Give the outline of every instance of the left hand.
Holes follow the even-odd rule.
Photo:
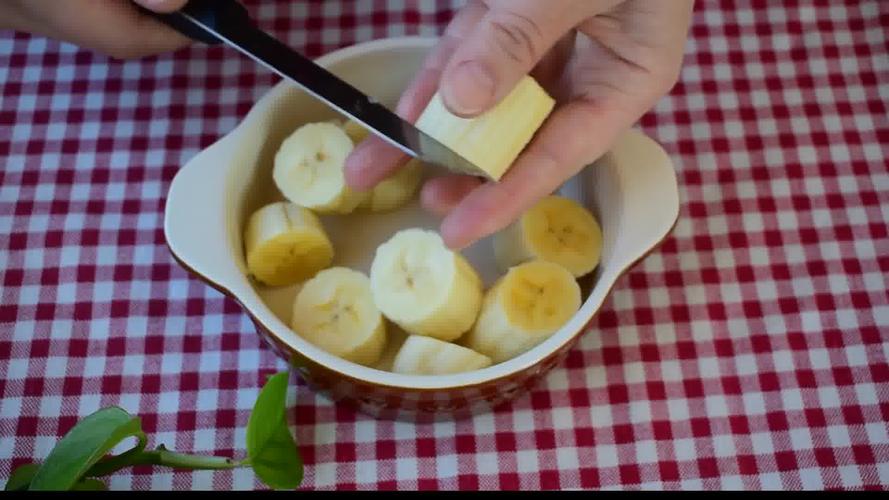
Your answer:
[[[29,33],[73,44],[118,59],[133,59],[174,50],[189,45],[192,41],[159,21],[139,11],[131,0],[0,0],[0,29],[6,28]],[[139,5],[156,12],[170,12],[182,7],[187,0],[135,0]]]
[[[678,77],[694,0],[473,0],[456,14],[435,50],[399,102],[396,113],[414,123],[439,87],[445,104],[455,115],[469,117],[481,114],[499,102],[525,74],[532,74],[559,103],[533,140],[499,182],[484,182],[470,176],[448,175],[430,180],[422,189],[421,201],[428,210],[445,216],[440,232],[447,246],[458,250],[509,225],[541,198],[554,192],[561,184],[607,151],[620,135],[671,89]],[[357,147],[346,163],[346,180],[354,189],[368,189],[393,173],[408,160],[404,154],[373,135]]]

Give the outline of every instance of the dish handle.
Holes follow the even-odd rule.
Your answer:
[[[198,154],[177,172],[171,184],[166,201],[164,227],[166,242],[175,259],[184,267],[197,275],[222,292],[231,294],[241,280],[242,272],[237,267],[242,260],[238,242],[232,237],[234,220],[232,207],[227,202],[229,197],[226,165],[232,160],[234,142],[223,139]]]

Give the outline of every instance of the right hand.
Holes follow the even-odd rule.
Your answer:
[[[561,184],[607,151],[615,141],[672,88],[679,75],[694,0],[472,0],[456,14],[438,45],[399,102],[396,113],[414,123],[434,93],[440,89],[443,102],[455,116],[474,117],[492,108],[528,73],[535,77],[557,101],[557,107],[510,169],[498,182],[484,182],[473,176],[447,175],[429,180],[420,194],[424,207],[444,217],[440,233],[448,246],[459,250],[510,225],[539,200],[555,191]],[[408,160],[406,155],[374,135],[356,147],[346,162],[346,179],[352,189],[367,190],[390,175]]]

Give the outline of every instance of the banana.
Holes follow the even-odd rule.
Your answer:
[[[398,351],[392,366],[392,372],[409,375],[443,375],[471,371],[484,368],[492,365],[492,360],[488,357],[465,347],[429,337],[410,335]]]
[[[564,268],[554,263],[543,261],[532,261],[513,267],[492,286],[485,295],[478,320],[470,332],[460,341],[461,345],[488,356],[496,363],[505,361],[525,352],[540,343],[558,330],[574,315],[581,305],[581,294],[579,286],[574,277]]]
[[[474,118],[462,118],[451,113],[445,106],[439,93],[434,95],[416,123],[417,128],[441,142],[486,172],[495,180],[499,180],[530,141],[554,108],[555,102],[531,76],[525,76],[503,100],[492,109]]]
[[[521,216],[519,220],[495,234],[492,240],[495,259],[502,272],[519,263],[537,259],[544,260],[556,263],[566,268],[576,277],[584,276],[594,270],[600,262],[602,247],[602,231],[597,221],[590,211],[575,201],[561,196],[551,195],[541,200]]]
[[[374,303],[368,277],[363,273],[342,267],[333,267],[319,272],[315,277],[305,283],[294,301],[292,312],[291,327],[293,331],[318,347],[334,355],[355,363],[369,366],[379,361],[387,340],[387,333],[384,319]]]
[[[357,208],[359,210],[368,210],[372,212],[383,212],[395,210],[409,202],[417,192],[423,173],[422,164],[417,158],[412,158],[394,174],[376,185]],[[370,133],[364,126],[352,120],[346,120],[342,127],[355,146],[363,141]]]
[[[331,264],[334,254],[334,249],[318,217],[309,210],[288,202],[275,202],[266,205],[255,211],[248,220],[244,234],[245,253],[248,272],[261,282],[270,286],[283,286],[298,283],[315,275],[318,271],[327,267]]]
[[[368,137],[370,133],[365,127],[351,119],[347,119],[342,122],[341,126],[344,131],[352,141],[355,146]]]
[[[334,122],[319,122],[306,124],[298,128],[282,142],[274,158],[273,177],[276,186],[289,201],[322,214],[334,213],[345,214],[351,213],[366,198],[367,194],[355,192],[346,186],[343,171],[345,160],[354,147],[350,137]]]
[[[428,230],[412,228],[399,231],[377,248],[370,270],[371,289],[376,303],[384,315],[410,334],[428,336],[447,341],[458,338],[471,328],[478,314],[482,297],[482,281],[477,273],[462,255],[447,248],[438,233]]]
[[[396,324],[384,318],[386,323],[387,339],[386,345],[380,358],[372,367],[378,370],[391,372],[395,357],[402,346],[409,336],[409,335]]]
[[[386,212],[394,210],[403,206],[412,200],[417,192],[422,176],[422,163],[416,159],[411,159],[395,173],[375,186],[363,203],[359,205],[358,209],[374,212]]]

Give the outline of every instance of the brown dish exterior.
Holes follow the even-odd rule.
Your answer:
[[[595,313],[558,348],[529,367],[473,385],[455,386],[444,389],[426,389],[370,383],[322,365],[289,346],[245,307],[231,291],[191,268],[168,246],[171,254],[178,263],[191,274],[226,296],[238,302],[254,324],[259,334],[278,356],[287,362],[313,390],[323,393],[336,402],[349,405],[361,412],[381,419],[409,421],[418,423],[445,420],[457,420],[471,417],[476,414],[490,411],[498,406],[514,400],[528,392],[555,367],[561,364],[595,318]],[[656,250],[673,232],[678,221],[678,215],[669,230],[661,240],[620,273],[621,277]],[[612,293],[614,283],[606,293],[606,298]]]

